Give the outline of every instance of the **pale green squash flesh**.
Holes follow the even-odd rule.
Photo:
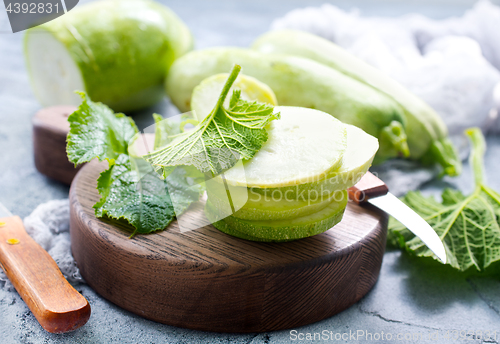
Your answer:
[[[244,220],[233,216],[229,216],[221,220],[216,221],[217,214],[215,209],[208,200],[205,209],[206,216],[216,228],[228,234],[249,240],[260,241],[278,242],[295,240],[311,236],[325,232],[341,221],[348,199],[347,191],[343,191],[344,195],[344,199],[339,202],[334,200],[323,209],[315,213],[304,216],[286,220],[264,221],[258,221]]]

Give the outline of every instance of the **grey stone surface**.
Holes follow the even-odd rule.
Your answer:
[[[415,259],[397,250],[387,249],[379,281],[368,295],[351,308],[329,319],[296,329],[297,333],[321,333],[327,330],[330,342],[388,342],[387,333],[392,334],[392,341],[397,341],[397,333],[404,335],[399,342],[440,343],[498,343],[500,339],[500,281],[493,277],[465,277],[432,261]],[[48,200],[67,198],[68,188],[37,173],[32,160],[31,117],[40,107],[30,90],[22,53],[22,33],[10,34],[3,18],[4,12],[0,14],[0,202],[22,217],[29,215],[37,205]],[[0,343],[230,343],[281,343],[298,342],[286,331],[257,334],[218,334],[188,330],[160,324],[140,318],[104,300],[85,284],[76,286],[89,301],[92,307],[92,315],[88,324],[73,333],[62,335],[49,334],[42,329],[17,293],[0,283]],[[166,1],[191,28],[197,40],[197,48],[219,45],[247,46],[258,35],[266,31],[273,19],[296,7],[320,4],[324,1],[262,1],[207,1]],[[355,1],[354,4],[367,14],[394,15],[416,11],[435,18],[460,15],[473,1],[426,1],[417,2],[369,1]],[[487,176],[492,187],[500,191],[500,158],[500,137],[489,137],[486,161]],[[440,188],[451,185],[469,193],[472,187],[471,174],[466,165],[463,174],[455,179],[434,180],[421,187],[425,193],[436,194]],[[175,109],[166,101],[133,116],[142,128],[150,123],[150,114],[154,111],[167,115],[175,114]],[[461,339],[455,331],[497,331],[497,338],[475,338]],[[342,1],[335,3],[345,9],[351,8],[353,2]],[[344,339],[336,340],[335,335],[344,335]],[[318,339],[304,342],[322,342],[327,340]],[[384,331],[385,339],[377,338]]]

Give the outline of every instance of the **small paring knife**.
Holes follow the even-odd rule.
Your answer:
[[[69,284],[50,255],[28,235],[24,228],[21,218],[13,215],[0,203],[0,266],[3,270],[42,327],[47,331],[53,333],[63,333],[75,330],[87,322],[91,313],[91,309],[87,300]]]
[[[357,184],[348,189],[349,198],[357,204],[369,203],[386,212],[395,218],[408,228],[411,232],[421,239],[424,244],[444,263],[446,263],[446,254],[444,246],[440,238],[431,226],[419,215],[395,196],[389,192],[387,185],[381,180],[368,171]]]

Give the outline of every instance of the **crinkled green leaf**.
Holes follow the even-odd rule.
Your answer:
[[[169,118],[164,119],[161,115],[153,114],[155,121],[155,137],[154,150],[165,146],[172,141],[175,137],[184,132],[184,128],[186,124],[197,124],[198,121],[195,118],[193,113],[189,112],[181,115],[180,120]],[[181,167],[186,171],[186,177],[192,178],[194,182],[203,186],[204,188],[205,178],[206,176],[193,166],[185,166],[187,165]],[[168,176],[176,167],[172,166],[164,169],[164,177]]]
[[[195,184],[187,177],[184,169],[178,168],[169,175],[167,179],[162,179],[153,171],[140,177],[138,172],[133,169],[128,155],[122,153],[108,170],[102,172],[98,180],[98,189],[101,199],[94,206],[97,217],[105,217],[117,220],[124,220],[135,228],[135,232],[144,234],[163,229],[167,227],[176,215],[188,208],[191,203],[198,200],[202,191],[200,185]]]
[[[178,135],[183,133],[185,125],[189,123],[197,126],[198,122],[192,112],[181,114],[180,121],[169,118],[163,118],[161,115],[153,114],[155,122],[155,138],[154,149],[161,148],[169,143]],[[205,190],[205,175],[193,166],[182,166],[182,169],[184,169],[186,178],[190,178],[193,183],[199,184],[203,193]],[[177,167],[170,167],[173,170]],[[169,174],[163,176],[165,177]]]
[[[68,159],[73,163],[78,164],[91,161],[92,159],[97,158],[101,161],[106,159],[112,161],[117,158],[120,154],[126,154],[129,142],[138,131],[136,126],[132,119],[122,114],[115,114],[110,108],[103,104],[92,102],[83,92],[79,92],[82,98],[82,102],[78,109],[67,118],[70,123],[70,131],[67,138],[67,148]]]
[[[464,196],[459,190],[445,189],[442,194],[442,203],[437,202],[433,197],[425,197],[419,192],[409,192],[401,200],[416,211],[432,226],[443,242],[447,255],[448,264],[457,269],[465,271],[471,268],[481,271],[495,262],[500,261],[500,195],[485,184],[483,174],[483,157],[485,149],[484,139],[479,129],[475,128],[467,131],[473,146],[470,160],[474,172],[476,187],[473,193],[469,196]],[[412,253],[418,256],[435,257],[431,251],[416,237],[395,219],[391,219],[389,227],[392,240]]]
[[[251,159],[267,140],[267,134],[265,127],[273,120],[279,118],[279,113],[274,114],[272,106],[255,102],[248,102],[240,99],[240,91],[234,91],[228,109],[223,107],[224,101],[241,68],[237,64],[233,69],[223,89],[216,106],[208,116],[192,130],[180,134],[166,146],[148,154],[145,158],[154,166],[157,171],[162,171],[163,175],[167,175],[171,167],[181,165],[195,166],[199,171],[217,174],[231,167],[240,159]]]
[[[195,118],[192,112],[188,112],[180,115],[180,121],[175,119],[169,118],[164,118],[158,114],[152,114],[155,121],[155,135],[154,150],[165,146],[169,143],[173,141],[178,135],[183,133],[184,126],[189,123],[195,125],[199,124]]]
[[[135,229],[134,233],[148,233],[166,228],[171,221],[188,207],[192,202],[197,201],[204,190],[203,185],[199,185],[200,172],[194,176],[191,170],[187,171],[180,167],[176,169],[165,179],[160,179],[149,163],[138,157],[132,157],[128,155],[128,147],[138,131],[132,119],[122,114],[115,114],[106,105],[92,102],[84,93],[80,93],[83,100],[79,108],[68,119],[70,123],[70,132],[68,136],[67,152],[70,160],[75,163],[87,162],[95,158],[102,160],[109,160],[110,166],[106,171],[102,172],[98,180],[97,188],[101,197],[99,201],[94,205],[96,216],[100,218],[107,218],[130,224]],[[166,126],[158,129],[160,137],[165,139],[174,133],[180,133],[180,124],[173,124],[169,131]]]

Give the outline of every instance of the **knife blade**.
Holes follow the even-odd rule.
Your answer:
[[[3,270],[42,327],[47,331],[53,333],[65,333],[76,329],[82,326],[88,321],[91,311],[88,301],[66,281],[56,263],[48,253],[28,235],[24,228],[21,218],[13,215],[0,202],[0,266]]]
[[[350,199],[359,204],[369,203],[391,215],[404,225],[414,234],[421,239],[424,244],[444,263],[446,263],[446,252],[442,241],[432,227],[419,215],[395,196],[389,192],[387,185],[381,180],[371,173],[367,172],[358,183],[348,190]]]

